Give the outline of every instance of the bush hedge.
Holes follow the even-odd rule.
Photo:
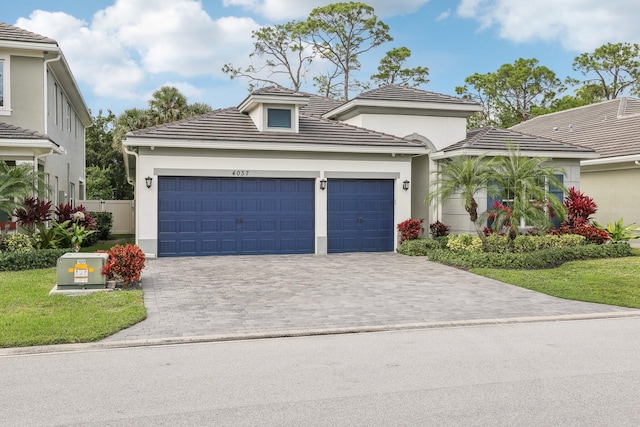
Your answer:
[[[398,253],[410,256],[426,256],[430,252],[436,249],[442,249],[446,248],[447,241],[446,237],[443,238],[425,239],[405,240],[397,250]]]
[[[110,212],[90,212],[90,214],[96,221],[96,228],[98,232],[94,234],[97,236],[97,239],[104,240],[108,240],[110,235],[113,224],[113,214]]]
[[[602,245],[591,244],[576,246],[558,247],[538,250],[534,252],[518,253],[463,252],[455,252],[443,249],[433,249],[428,251],[429,260],[456,267],[468,269],[481,267],[511,269],[534,269],[553,268],[570,261],[589,259],[624,257],[632,255],[630,244],[623,242],[619,243]]]
[[[66,253],[72,251],[72,249],[43,249],[24,253],[22,252],[6,252],[0,254],[0,271],[17,271],[33,269],[38,269],[55,267],[58,259],[59,258]]]

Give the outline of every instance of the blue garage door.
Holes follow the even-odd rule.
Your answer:
[[[158,256],[179,256],[245,254],[289,254],[314,252],[314,179],[224,178],[194,177],[159,177],[158,188]]]
[[[342,179],[330,179],[327,184],[328,198],[328,252],[332,253],[347,252],[378,252],[393,251],[394,245],[394,180]]]

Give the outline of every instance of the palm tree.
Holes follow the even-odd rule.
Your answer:
[[[479,192],[485,190],[490,194],[497,193],[496,187],[492,185],[493,168],[491,160],[486,160],[484,155],[476,157],[472,156],[460,156],[440,163],[436,178],[431,185],[432,190],[427,196],[425,202],[430,203],[437,200],[442,202],[456,194],[460,194],[461,200],[480,238],[485,242],[485,237],[478,221],[478,205],[474,196]]]
[[[527,224],[539,229],[547,229],[551,224],[549,216],[549,207],[562,219],[564,215],[564,208],[562,201],[549,192],[549,188],[556,187],[565,190],[559,176],[565,174],[564,169],[550,165],[548,158],[522,156],[518,148],[508,145],[509,152],[507,156],[495,157],[494,162],[495,173],[492,178],[497,186],[502,189],[504,199],[509,200],[508,205],[511,211],[511,216],[509,220],[510,236],[515,237],[519,228],[524,228]],[[506,218],[496,217],[495,228],[501,227]]]
[[[10,166],[4,161],[0,159],[0,212],[7,214],[9,217],[13,215],[15,208],[19,206],[25,198],[37,192],[39,188],[44,188],[44,182],[41,176],[35,171],[31,165],[26,165]]]
[[[187,99],[177,88],[169,86],[164,86],[153,93],[152,98],[149,102],[149,110],[156,124],[162,124],[182,119],[184,116],[184,111],[187,106]]]

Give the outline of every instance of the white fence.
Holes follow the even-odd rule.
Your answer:
[[[112,234],[135,234],[135,217],[134,200],[79,200],[76,205],[81,204],[85,207],[87,211],[107,212],[111,212],[113,216],[113,225],[111,231]]]

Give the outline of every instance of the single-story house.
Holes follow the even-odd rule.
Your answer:
[[[491,128],[467,134],[465,119],[482,108],[475,102],[397,85],[389,85],[366,92],[345,103],[278,87],[263,88],[252,93],[237,107],[217,110],[200,116],[129,133],[122,143],[129,180],[136,186],[136,242],[150,256],[180,256],[234,254],[269,254],[354,252],[359,251],[393,251],[397,246],[396,224],[410,218],[424,218],[426,225],[438,219],[452,224],[454,231],[468,231],[471,224],[458,219],[465,212],[461,204],[448,204],[449,208],[424,205],[431,176],[442,159],[457,155],[484,152],[506,153],[505,145],[508,139],[530,154],[552,157],[569,171],[565,183],[579,184],[579,159],[594,157],[593,151],[546,139],[524,136],[516,132]]]
[[[625,224],[640,224],[640,157],[640,99],[623,97],[537,117],[512,127],[515,131],[524,132],[546,138],[551,138],[572,144],[579,144],[594,150],[600,157],[593,159],[583,159],[580,164],[581,168],[581,191],[593,198],[599,208],[594,217],[597,221],[605,224],[623,218]]]

